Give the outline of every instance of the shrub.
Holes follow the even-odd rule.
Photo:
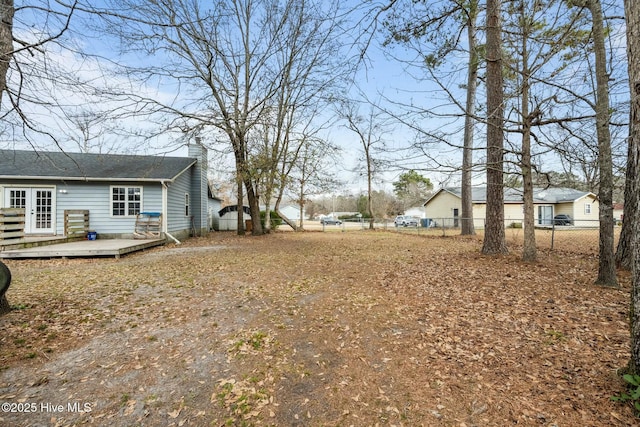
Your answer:
[[[624,402],[630,402],[633,406],[637,412],[640,412],[640,375],[630,374],[626,374],[622,376],[624,380],[627,384],[628,393],[622,393],[619,395],[611,397],[611,400],[615,401]]]
[[[270,211],[271,229],[275,230],[281,225],[283,221],[281,217],[274,211]],[[266,219],[266,211],[261,211],[260,214],[260,220],[263,228],[265,227]]]

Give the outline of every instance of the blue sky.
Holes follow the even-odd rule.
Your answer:
[[[115,43],[107,37],[96,36],[80,30],[72,22],[72,29],[61,40],[64,48],[53,42],[44,47],[48,56],[48,66],[52,69],[57,67],[76,73],[81,79],[102,85],[103,73],[114,69],[108,58],[133,62],[149,61],[131,52],[125,57],[116,57],[112,48]],[[417,84],[407,77],[403,64],[388,58],[381,50],[379,37],[369,45],[367,66],[361,70],[356,80],[371,100],[379,100],[387,96],[397,102],[409,103],[412,99],[426,102],[427,82]],[[341,126],[334,126],[326,136],[343,149],[342,164],[336,165],[336,172],[345,182],[344,188],[358,193],[365,185],[365,180],[361,174],[351,172],[358,168],[358,159],[361,155],[360,144],[355,134],[346,130]],[[173,136],[143,142],[135,138],[125,138],[109,129],[104,130],[105,136],[100,136],[103,130],[92,124],[89,132],[103,141],[103,150],[108,151],[144,153],[159,153],[175,155],[186,155],[186,149],[171,145]],[[33,104],[24,104],[25,112],[44,129],[56,135],[63,149],[76,152],[80,145],[63,141],[74,135],[78,140],[81,136],[77,125],[69,124],[46,109]],[[102,108],[109,109],[118,103],[98,104],[92,101],[91,93],[84,93],[79,86],[57,85],[53,95],[67,115],[76,115],[91,111],[99,113]],[[45,17],[41,14],[28,13],[17,16],[16,27],[20,37],[29,40],[34,40],[41,36],[37,34],[39,23]],[[386,144],[393,149],[402,149],[413,139],[412,133],[396,125],[394,130],[385,135]],[[16,143],[11,139],[3,138],[3,145],[11,144],[17,148],[27,148],[50,149],[54,148],[49,138],[40,135],[32,138],[30,142]],[[146,92],[150,96],[169,99],[176,95],[175,87],[149,85],[132,88],[135,92]],[[377,177],[382,188],[389,189],[391,184],[402,171],[395,170]],[[109,75],[108,84],[125,88],[131,85],[124,76]],[[144,121],[131,118],[122,119],[118,125],[142,129],[146,127]],[[104,56],[105,60],[83,56],[77,53],[84,50]],[[435,183],[442,181],[432,172],[422,172]],[[22,55],[21,61],[37,61],[41,58]],[[53,29],[62,27],[63,20],[52,25]],[[41,100],[47,98],[45,81]],[[395,54],[402,55],[402,49],[397,49]],[[76,11],[76,18],[84,16]]]
[[[379,100],[381,95],[390,99],[394,102],[406,104],[413,103],[431,106],[443,102],[443,97],[437,94],[436,87],[425,80],[417,82],[407,74],[406,64],[389,58],[381,49],[379,36],[369,47],[367,67],[362,69],[356,80],[371,100]],[[356,135],[337,125],[326,136],[343,148],[343,164],[337,165],[336,172],[345,182],[343,188],[357,193],[367,187],[365,181],[361,175],[351,172],[356,168],[361,149]],[[99,61],[89,58],[84,58],[69,50],[57,49],[56,45],[47,46],[53,62],[79,72],[84,78],[96,81],[100,79],[101,72],[113,68],[107,61]],[[159,152],[177,155],[186,155],[186,150],[168,146],[172,141],[162,136],[144,143],[132,138],[133,144],[122,143],[122,136],[115,134],[110,137],[117,150],[144,153]],[[108,38],[91,38],[77,32],[68,34],[79,47],[89,47],[107,57],[113,54],[110,48],[112,44]],[[400,150],[413,141],[414,133],[399,125],[393,131],[384,136],[388,146]],[[34,108],[30,113],[46,128],[62,134],[65,126],[62,122],[41,109]],[[136,87],[134,90],[169,99],[175,95],[175,87],[150,87]],[[56,95],[63,104],[86,99],[79,91],[68,88],[58,88]],[[434,150],[434,155],[439,156],[444,163],[460,163],[461,154],[455,150],[442,147]],[[420,171],[437,186],[444,183],[455,184],[455,179],[449,180],[449,174],[432,171]],[[433,129],[440,127],[461,128],[460,122],[451,124],[451,120],[432,118],[424,121],[424,126]],[[381,188],[390,189],[392,183],[402,171],[397,168],[380,176]],[[145,122],[133,118],[122,119],[122,124],[127,126],[145,128]],[[405,162],[403,166],[428,169],[430,165],[422,159],[416,156],[416,164]],[[402,58],[410,58],[412,54],[402,48],[394,47],[393,54]],[[127,87],[128,81],[124,78],[110,77],[110,82]],[[36,27],[26,25],[23,29],[25,39]],[[131,61],[142,60],[133,53],[127,59]],[[482,182],[484,176],[480,173],[477,177],[476,182]],[[483,156],[482,151],[475,155],[476,160]],[[66,129],[66,133],[73,133],[78,129]],[[75,148],[72,144],[63,148],[71,150]],[[4,144],[9,143],[9,138],[5,135]],[[390,107],[388,103],[389,109],[400,110],[397,106]],[[477,138],[482,138],[482,133],[478,132]],[[624,47],[616,46],[618,50]]]

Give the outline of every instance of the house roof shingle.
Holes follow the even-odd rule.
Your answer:
[[[41,179],[45,178],[54,179],[95,181],[107,180],[162,181],[170,181],[174,179],[196,162],[196,158],[140,155],[104,154],[72,153],[17,150],[0,150],[0,178]]]

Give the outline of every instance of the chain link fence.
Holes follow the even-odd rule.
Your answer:
[[[540,250],[559,251],[580,254],[597,254],[599,245],[599,220],[580,220],[573,224],[537,224],[535,228],[536,245]],[[395,226],[393,219],[374,219],[373,224],[373,229],[408,234],[447,237],[457,236],[461,234],[461,227],[465,219],[459,218],[423,218],[418,221],[418,226]],[[365,219],[357,220],[341,220],[341,224],[320,224],[316,222],[306,222],[304,226],[307,230],[320,229],[325,232],[349,232],[366,230],[370,229],[370,221]],[[521,246],[524,240],[523,219],[514,219],[510,218],[505,220],[505,236],[507,243],[510,247]],[[475,219],[473,224],[476,234],[480,239],[484,234],[484,220]],[[614,243],[616,246],[620,233],[621,228],[618,223],[614,228]]]

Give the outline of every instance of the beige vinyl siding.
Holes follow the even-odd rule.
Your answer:
[[[573,205],[573,213],[574,223],[576,226],[595,227],[599,226],[598,219],[599,221],[599,204],[592,196],[586,196],[575,201]],[[586,213],[586,205],[590,205],[590,213]]]
[[[461,199],[458,197],[446,191],[441,191],[430,200],[425,207],[425,217],[436,221],[436,226],[443,226],[441,225],[451,226],[453,217],[454,209],[458,209],[458,218],[462,219]],[[486,205],[484,204],[473,203],[473,209],[474,227],[481,229],[485,227]]]
[[[554,216],[561,214],[565,214],[569,215],[574,218],[575,218],[574,206],[573,203],[559,203],[554,205]]]
[[[485,226],[486,212],[486,204],[473,204],[473,209],[474,227],[482,230]]]
[[[505,227],[511,227],[513,223],[522,223],[524,219],[523,204],[516,203],[504,204],[504,219]],[[474,226],[480,228],[484,228],[486,217],[486,203],[478,203],[473,205]]]
[[[598,227],[598,211],[599,207],[597,201],[593,195],[588,194],[578,200],[561,203],[551,203],[534,204],[534,211],[536,225],[539,225],[538,210],[539,206],[548,206],[552,207],[553,216],[561,214],[568,214],[573,218],[575,226],[592,227]],[[445,190],[442,190],[430,199],[425,207],[426,217],[433,219],[438,222],[443,220],[448,224],[453,216],[453,209],[458,209],[461,216],[461,199],[457,196]],[[504,212],[505,226],[508,227],[514,223],[523,222],[524,218],[523,203],[504,203]],[[486,203],[474,203],[473,208],[474,226],[478,228],[484,227],[486,216]],[[585,209],[586,205],[590,205],[590,213],[586,213]],[[549,226],[551,223],[551,216],[549,219]]]
[[[512,204],[504,204],[504,217],[506,226],[510,226],[514,221],[519,223],[523,222],[524,217],[523,204],[519,203]]]
[[[447,218],[445,219],[453,218],[453,209],[459,209],[461,212],[461,202],[460,198],[446,191],[442,191],[433,197],[425,207],[425,217],[437,220]]]

